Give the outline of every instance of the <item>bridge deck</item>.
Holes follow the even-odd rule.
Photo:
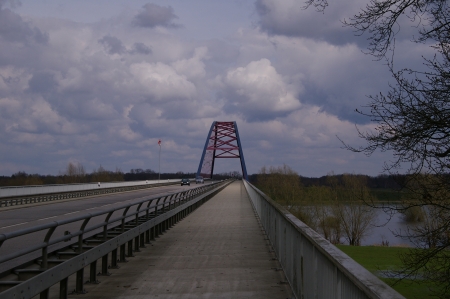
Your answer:
[[[108,277],[99,277],[101,283],[97,285],[86,285],[87,295],[69,295],[69,298],[81,298],[85,299],[98,298],[284,298],[289,298],[293,296],[282,271],[277,271],[280,266],[272,254],[258,223],[243,185],[238,181],[230,185],[172,228],[126,263],[120,264],[120,269],[111,271],[112,275]]]

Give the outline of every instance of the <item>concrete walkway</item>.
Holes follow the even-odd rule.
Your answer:
[[[120,269],[111,270],[112,275],[108,277],[99,277],[101,283],[97,285],[84,285],[89,293],[82,295],[69,295],[69,298],[85,299],[100,298],[281,298],[294,298],[284,276],[283,271],[279,271],[280,265],[275,259],[257,221],[244,187],[240,180],[230,185],[149,245],[126,263],[120,263]]]

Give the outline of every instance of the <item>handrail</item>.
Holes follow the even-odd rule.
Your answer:
[[[145,210],[153,209],[158,210],[164,209],[166,205],[166,200],[170,197],[170,202],[174,202],[183,198],[186,191],[182,191],[176,193],[143,199],[137,202],[124,204],[101,211],[73,217],[66,219],[39,225],[32,227],[10,232],[0,234],[0,247],[8,240],[48,229],[53,229],[59,226],[97,217],[103,215],[108,215],[120,210],[125,209],[123,215],[112,219],[109,219],[88,229],[83,228],[83,232],[79,231],[75,233],[71,233],[52,241],[48,240],[40,245],[32,246],[33,250],[23,250],[6,255],[0,257],[0,263],[8,261],[28,253],[35,251],[39,249],[43,249],[60,242],[65,241],[78,236],[84,232],[89,232],[101,227],[103,227],[118,221],[124,220],[133,216],[138,216],[142,211],[138,210],[130,214],[127,213],[131,207],[141,205],[146,202],[149,203]],[[219,182],[210,184],[192,189],[197,194],[202,193],[206,190],[214,188],[222,182]],[[155,205],[150,205],[154,200],[158,200]],[[162,203],[158,203],[163,197],[164,199]]]
[[[222,181],[189,190],[161,196],[143,199],[137,202],[122,205],[97,212],[74,217],[60,221],[54,221],[32,229],[23,229],[13,232],[0,235],[0,246],[9,240],[35,232],[47,230],[46,238],[41,242],[30,247],[35,251],[42,249],[41,269],[43,272],[25,281],[11,282],[15,285],[0,293],[0,298],[31,298],[40,293],[42,297],[47,298],[49,287],[60,281],[60,298],[66,298],[67,292],[67,277],[77,272],[76,292],[83,292],[83,272],[84,266],[90,264],[91,281],[96,281],[96,266],[97,260],[102,259],[102,274],[108,274],[108,254],[111,253],[111,268],[117,263],[117,252],[120,247],[121,253],[120,261],[125,259],[125,242],[131,248],[131,244],[134,238],[136,251],[139,247],[144,246],[144,234],[146,242],[150,242],[150,235],[156,236],[174,223],[180,220],[194,210],[200,205],[228,185],[232,181]],[[60,264],[50,268],[46,265],[49,255],[47,251],[50,246],[69,240],[75,237],[80,237],[73,245],[78,245],[77,255],[69,260],[64,261]],[[80,242],[86,234],[103,227],[103,242],[92,249],[85,251],[81,250]],[[83,221],[78,231],[53,239],[49,239],[53,232],[62,223],[66,224],[78,221]],[[122,224],[108,228],[109,225],[127,218],[132,218],[129,222],[137,225],[115,237],[106,237],[107,229],[120,228]],[[17,253],[12,253],[0,258],[0,262],[10,261],[31,250],[22,250]],[[91,218],[105,216],[104,221],[91,226],[87,225]],[[113,213],[125,208],[127,212],[113,218]],[[139,219],[143,220],[138,223],[133,220],[133,216],[139,217],[142,213]],[[136,207],[135,211],[128,213],[131,207]],[[156,213],[149,219],[149,211]],[[101,238],[101,231],[97,237]],[[65,248],[72,245],[66,245]]]
[[[0,198],[9,197],[24,196],[67,192],[100,189],[146,185],[158,184],[167,182],[172,183],[179,182],[181,179],[170,179],[168,180],[156,180],[134,181],[108,182],[79,183],[67,184],[59,184],[37,185],[13,186],[0,186]]]
[[[181,181],[178,179],[172,179],[167,181],[163,180],[120,182],[94,183],[82,184],[52,185],[22,186],[0,187],[0,208],[26,204],[48,202],[57,200],[77,198],[95,195],[129,191],[176,184]]]
[[[337,298],[352,298],[357,299],[361,298],[382,299],[405,299],[401,295],[341,251],[316,232],[310,228],[250,183],[244,180],[244,184],[253,206],[267,235],[294,293],[297,298],[316,298],[320,299]]]

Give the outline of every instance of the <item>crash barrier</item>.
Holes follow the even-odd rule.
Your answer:
[[[180,182],[180,179],[173,179],[171,180],[150,180],[144,181],[122,182],[97,183],[81,184],[53,185],[24,186],[0,187],[0,208],[4,207],[27,204],[74,198],[84,197],[119,192],[131,191],[135,190],[162,186],[175,184]]]
[[[20,250],[0,256],[0,268],[3,263],[37,251],[41,253],[32,265],[25,263],[1,274],[4,278],[15,274],[18,280],[8,280],[0,279],[0,299],[7,298],[30,298],[40,294],[40,298],[48,298],[49,288],[58,283],[60,288],[60,298],[68,298],[68,277],[76,272],[76,287],[73,293],[84,293],[84,268],[89,266],[89,283],[97,283],[97,261],[101,259],[101,275],[109,275],[108,268],[118,268],[117,262],[126,262],[126,257],[130,257],[141,248],[174,224],[179,221],[232,182],[229,180],[211,184],[181,192],[142,200],[138,202],[117,207],[60,221],[56,221],[34,227],[0,235],[0,246],[12,239],[38,232],[46,232],[44,240]],[[75,222],[82,222],[81,226],[78,231],[70,232],[65,232],[63,236],[52,238],[56,228]],[[94,218],[103,216],[105,220],[88,227],[89,221]],[[60,244],[60,248],[50,252],[49,247]],[[68,246],[63,243],[75,238],[76,242]],[[85,238],[91,232],[96,232],[92,236]],[[132,207],[137,209],[130,213]],[[36,268],[36,262],[41,266]],[[115,212],[120,215],[113,216]]]
[[[405,298],[345,254],[317,233],[263,193],[249,182],[243,181],[254,209],[276,254],[294,293],[297,298],[310,298],[325,299],[340,298],[344,299],[375,298],[384,299]]]

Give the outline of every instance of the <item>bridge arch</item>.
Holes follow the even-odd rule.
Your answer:
[[[236,122],[232,121],[224,122],[214,121],[212,124],[207,136],[205,144],[197,172],[197,176],[201,176],[212,179],[213,175],[215,159],[222,158],[239,158],[240,160],[243,178],[248,180],[247,172],[241,143]]]

